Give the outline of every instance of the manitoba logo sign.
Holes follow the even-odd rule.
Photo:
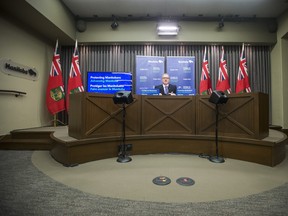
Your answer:
[[[27,79],[35,81],[38,80],[38,73],[36,69],[31,67],[19,64],[11,60],[12,59],[1,58],[0,61],[0,70],[4,73],[8,75],[10,75]]]

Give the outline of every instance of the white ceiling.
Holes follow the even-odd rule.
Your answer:
[[[215,18],[220,16],[224,17],[257,18],[276,18],[281,15],[284,11],[288,9],[288,0],[62,0],[62,1],[76,17],[98,20],[110,19],[114,16],[120,19],[130,18],[131,19],[148,19],[152,17],[162,17],[169,18],[167,17],[182,18]]]

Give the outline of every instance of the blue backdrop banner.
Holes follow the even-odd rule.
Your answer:
[[[195,56],[167,56],[167,72],[170,76],[170,83],[176,85],[177,85],[177,95],[194,95],[196,94],[195,81]]]
[[[163,72],[164,74],[165,66],[165,59],[164,57],[154,56],[136,56],[136,79],[135,77],[136,83],[136,94],[141,95],[158,95],[158,90],[154,89],[155,86],[161,84],[161,79]]]

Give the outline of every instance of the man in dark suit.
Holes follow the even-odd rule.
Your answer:
[[[162,76],[162,84],[154,87],[156,88],[154,89],[159,89],[159,95],[176,95],[177,91],[177,86],[172,84],[170,84],[170,78],[169,74],[165,73]]]

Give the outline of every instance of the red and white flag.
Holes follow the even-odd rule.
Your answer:
[[[239,65],[238,75],[237,78],[236,89],[236,93],[247,93],[251,92],[251,91],[248,74],[248,70],[247,70],[245,54],[244,48],[244,44],[243,42],[242,48]]]
[[[72,94],[79,92],[84,92],[84,88],[82,83],[82,79],[79,64],[79,56],[77,44],[77,39],[76,41],[74,51],[72,59],[70,73],[69,72],[68,85],[67,91],[66,104],[67,110],[69,110],[69,96]]]
[[[221,52],[221,56],[219,68],[218,78],[216,88],[216,90],[222,91],[227,93],[230,94],[231,92],[229,77],[227,67],[227,63],[225,59],[224,51],[224,47],[222,45]]]
[[[53,57],[49,76],[48,81],[48,83],[46,91],[46,103],[48,111],[53,115],[61,111],[65,110],[65,95],[63,82],[61,66],[60,61],[60,55],[58,51],[58,40],[57,40],[55,48]]]
[[[204,54],[202,64],[202,70],[200,84],[199,88],[199,92],[201,95],[205,95],[213,93],[212,92],[212,88],[210,74],[209,72],[208,61],[206,54],[206,45],[205,47]]]

